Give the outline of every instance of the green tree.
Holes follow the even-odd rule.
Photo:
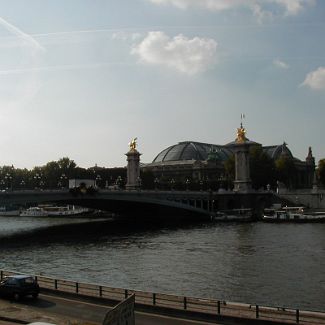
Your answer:
[[[235,179],[235,157],[236,156],[232,155],[224,162],[224,167],[227,180],[232,181]]]
[[[141,184],[143,189],[154,189],[155,184],[154,183],[154,178],[155,180],[154,174],[150,171],[146,170],[148,171],[142,171],[140,176],[141,180]]]
[[[73,172],[77,165],[74,161],[75,160],[72,160],[67,157],[62,157],[64,158],[60,158],[57,163],[62,173],[63,173],[69,177],[71,178],[74,174]]]
[[[318,168],[317,173],[318,171],[318,177],[323,186],[325,186],[325,159],[321,159],[318,164]]]
[[[281,157],[275,161],[276,171],[277,180],[278,180],[284,183],[287,187],[291,188],[295,186],[296,167],[295,166],[293,160],[289,157],[285,156]]]
[[[269,184],[274,187],[276,183],[276,179],[275,166],[274,161],[264,152],[261,146],[252,146],[249,153],[250,163],[250,174],[253,188],[258,189],[262,187],[265,188],[267,184]]]
[[[60,179],[61,175],[62,176],[60,167],[57,161],[50,161],[52,162],[48,162],[46,165],[42,167],[42,176],[44,177],[44,181],[47,188],[56,188]]]

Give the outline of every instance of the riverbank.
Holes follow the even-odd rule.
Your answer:
[[[149,313],[158,314],[165,314],[171,316],[210,322],[216,320],[222,322],[226,320],[244,322],[248,321],[252,323],[259,322],[270,321],[283,324],[325,324],[325,312],[306,311],[284,307],[276,307],[255,305],[210,299],[170,295],[153,292],[146,292],[119,288],[115,288],[99,285],[66,280],[41,276],[36,277],[42,293],[77,299],[87,298],[92,299],[91,302],[97,304],[106,306],[113,306],[131,295],[135,295],[136,308]],[[5,276],[15,273],[1,270],[0,275],[1,279]],[[32,306],[38,303],[33,301],[29,306]]]

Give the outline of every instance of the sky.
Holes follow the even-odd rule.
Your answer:
[[[292,152],[298,159],[305,159],[310,145],[317,160],[325,157],[324,140],[325,98],[325,1],[320,0],[57,0],[0,0],[0,165],[13,165],[19,168],[40,166],[63,157],[69,157],[82,167],[100,166],[117,167],[126,165],[126,153],[131,139],[137,137],[142,163],[150,163],[160,151],[181,141],[196,141],[222,145],[234,141],[241,114],[245,114],[244,124],[249,139],[265,145],[281,144],[285,141]]]

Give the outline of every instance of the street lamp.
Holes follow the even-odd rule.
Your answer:
[[[120,189],[122,182],[122,177],[120,176],[118,176],[116,180],[116,184]]]
[[[203,180],[201,180],[199,181],[200,187],[200,191],[204,190],[203,189]]]
[[[36,173],[33,178],[34,178],[36,186],[35,185],[35,189],[39,188],[39,184],[41,179],[41,175],[37,173]]]
[[[24,188],[26,184],[24,180],[22,179],[20,183],[21,188]]]
[[[154,178],[155,190],[157,190],[159,185],[159,180],[156,176],[155,180]]]
[[[65,173],[62,173],[61,177],[60,175],[60,180],[58,184],[58,186],[60,182],[61,187],[64,188],[65,188],[66,181],[67,179],[67,175],[66,177]]]
[[[142,181],[140,176],[138,176],[137,179],[137,185],[139,189],[141,189]]]
[[[8,191],[9,187],[12,191],[12,175],[9,173],[8,173],[4,176],[5,180],[6,188]]]
[[[44,186],[45,184],[45,182],[43,180],[40,180],[39,185],[41,190]]]
[[[173,190],[175,184],[175,180],[172,178],[170,181],[171,190]]]
[[[210,180],[208,176],[206,176],[206,189],[207,191],[211,191],[211,187]]]
[[[185,182],[186,186],[186,190],[188,191],[189,190],[190,180],[188,179],[187,178]]]
[[[101,179],[102,180],[101,176],[98,174],[95,179],[95,187],[101,187],[99,186],[100,184]]]

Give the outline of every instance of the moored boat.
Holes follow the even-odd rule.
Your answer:
[[[31,207],[27,209],[20,211],[19,216],[26,217],[67,217],[78,216],[89,213],[90,209],[82,207],[70,206],[71,205],[64,206],[42,205],[35,207]]]
[[[284,207],[280,209],[265,209],[264,214],[262,220],[266,222],[294,222],[298,223],[319,222],[325,222],[325,212],[317,211],[309,211],[302,207]]]
[[[252,221],[252,210],[250,209],[234,209],[230,210],[218,211],[214,217],[211,219],[214,221],[221,221],[225,222],[229,221],[236,222],[245,222]]]
[[[44,206],[43,209],[47,214],[49,216],[63,216],[61,217],[70,216],[76,216],[89,213],[90,210],[87,208],[67,205],[68,206]]]
[[[20,212],[19,216],[24,217],[44,217],[48,216],[48,214],[43,208],[37,207],[31,207],[25,210],[20,211]]]

